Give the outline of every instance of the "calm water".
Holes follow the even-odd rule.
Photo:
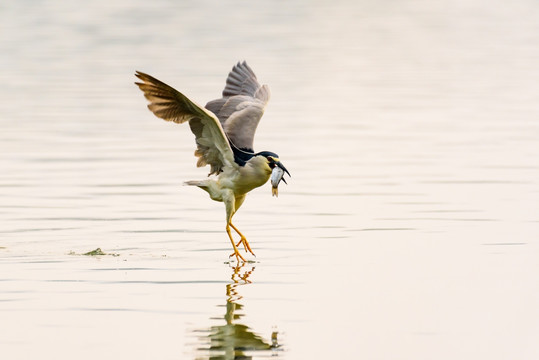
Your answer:
[[[535,1],[263,1],[122,1],[10,1],[0,6],[0,264],[0,348],[4,359],[232,359],[236,358],[333,359],[539,359],[539,97],[539,4]],[[141,93],[133,84],[135,70],[145,71],[171,84],[201,104],[219,96],[231,65],[245,58],[263,83],[271,85],[272,99],[258,130],[255,149],[276,151],[292,174],[288,186],[281,186],[279,199],[272,198],[269,184],[251,193],[235,218],[258,257],[241,268],[228,262],[229,242],[224,231],[224,208],[198,189],[181,186],[182,181],[204,177],[208,170],[195,168],[193,137],[187,126],[167,123],[152,116]],[[98,247],[110,255],[81,256]]]

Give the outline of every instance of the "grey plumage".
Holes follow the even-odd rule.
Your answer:
[[[253,152],[254,144],[254,136],[259,122],[264,112],[265,107],[270,97],[269,89],[267,85],[260,85],[257,80],[256,76],[245,61],[235,65],[227,78],[225,88],[222,93],[222,98],[211,101],[206,104],[206,108],[215,114],[218,118],[226,134],[231,142],[238,148]]]

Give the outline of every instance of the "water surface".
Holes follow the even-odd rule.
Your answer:
[[[0,256],[3,270],[0,279],[0,346],[8,358],[103,359],[231,359],[240,357],[298,359],[530,359],[539,358],[539,264],[539,92],[538,3],[531,1],[336,1],[238,2],[161,0],[105,2],[20,1],[0,6],[0,74],[2,78],[0,109]],[[193,136],[187,127],[161,121],[146,110],[144,97],[133,84],[135,69],[153,74],[202,104],[221,95],[226,75],[235,62],[246,59],[273,94],[258,132],[254,148],[277,152],[293,176],[273,199],[269,184],[250,193],[234,221],[247,236],[257,256],[241,268],[227,259],[231,250],[224,229],[224,208],[197,189],[181,186],[183,181],[205,177],[208,170],[195,168]],[[99,247],[108,255],[82,256]]]

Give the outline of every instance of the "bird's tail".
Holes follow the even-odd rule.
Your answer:
[[[210,194],[210,198],[212,195],[210,189],[211,183],[207,180],[190,180],[192,181],[188,181],[184,182],[184,185],[192,186],[196,186]],[[221,200],[216,200],[219,201]]]
[[[189,180],[191,181],[186,181],[183,183],[184,185],[193,186],[200,186],[198,187],[204,186],[204,181],[198,180]]]

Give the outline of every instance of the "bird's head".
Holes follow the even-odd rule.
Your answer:
[[[263,151],[256,154],[254,155],[259,156],[261,156],[265,158],[270,169],[271,170],[272,170],[276,167],[278,167],[282,169],[289,176],[291,176],[287,169],[285,167],[280,160],[278,155],[275,153],[267,151]],[[283,177],[283,180],[286,184],[286,182]]]
[[[273,170],[276,166],[277,167],[283,170],[289,177],[291,176],[287,169],[286,168],[279,159],[278,157],[269,156],[268,159],[267,157],[269,167]],[[286,185],[286,181],[283,176],[281,180],[285,182]]]

